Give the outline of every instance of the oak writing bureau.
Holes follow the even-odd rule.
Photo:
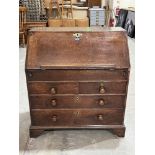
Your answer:
[[[46,130],[63,129],[105,129],[110,131],[120,137],[124,137],[125,133],[124,119],[130,68],[128,45],[126,32],[120,28],[82,28],[78,27],[70,28],[60,28],[34,28],[29,31],[28,40],[26,61],[25,68],[29,101],[31,120],[30,133],[30,137],[37,137]]]

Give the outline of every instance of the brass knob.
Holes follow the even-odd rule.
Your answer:
[[[100,99],[99,102],[100,107],[101,106],[105,105],[105,103],[103,99]]]
[[[56,92],[55,88],[51,88],[51,94],[56,94]]]
[[[57,121],[57,116],[53,115],[52,117],[52,121],[55,122]]]
[[[103,86],[101,86],[99,91],[100,91],[101,94],[104,94],[105,92],[105,90]]]
[[[55,99],[52,99],[51,101],[51,105],[54,106],[58,105],[57,104]]]
[[[99,115],[98,116],[98,120],[103,120],[103,115],[101,114]]]

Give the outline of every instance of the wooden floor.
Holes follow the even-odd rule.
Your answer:
[[[127,107],[126,111],[125,124],[127,128],[126,130],[126,134],[125,138],[119,138],[107,131],[99,130],[68,130],[54,131],[48,132],[39,137],[35,139],[29,138],[29,131],[28,131],[30,123],[29,108],[26,85],[24,68],[26,49],[21,47],[19,51],[20,53],[20,115],[19,113],[20,121],[20,155],[80,155],[95,155],[134,155],[134,101],[135,97],[134,84],[134,67],[135,63],[134,59],[135,53],[135,43],[134,39],[128,38],[130,54],[131,64],[131,70],[129,88],[127,102]]]

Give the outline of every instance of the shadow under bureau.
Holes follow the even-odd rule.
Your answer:
[[[26,75],[31,118],[30,137],[37,137],[46,130],[63,129],[104,129],[109,130],[118,136],[122,138],[125,134],[124,117],[125,111],[130,68],[129,55],[126,32],[120,28],[34,28],[29,31],[25,69]]]

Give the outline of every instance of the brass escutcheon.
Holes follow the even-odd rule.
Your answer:
[[[74,33],[73,36],[76,41],[79,41],[81,39],[82,35],[81,33]]]

